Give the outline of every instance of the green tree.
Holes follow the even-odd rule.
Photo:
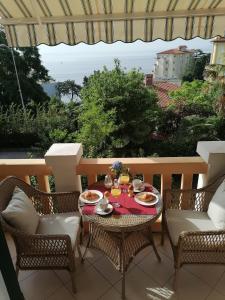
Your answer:
[[[38,103],[42,103],[50,99],[45,93],[40,83],[43,82],[47,82],[50,78],[48,75],[48,70],[42,65],[39,52],[37,47],[31,47],[27,48],[23,48],[13,49],[13,52],[18,72],[18,75],[25,104],[32,100]],[[19,95],[18,88],[15,71],[13,63],[10,49],[5,48],[1,47],[0,50],[0,103],[7,106],[11,103],[21,103]],[[0,44],[6,44],[5,34],[0,28]]]
[[[210,57],[210,53],[204,53],[202,50],[198,49],[197,49],[194,54],[188,69],[185,75],[183,76],[182,81],[188,81],[190,82],[194,80],[203,80],[204,78],[204,73],[205,67],[208,63],[209,65]]]
[[[150,140],[150,134],[155,130],[160,111],[160,109],[157,104],[157,98],[153,90],[144,87],[143,80],[143,74],[137,70],[133,70],[127,73],[122,69],[118,60],[115,60],[115,66],[113,70],[109,70],[105,67],[102,71],[96,71],[88,79],[81,92],[81,99],[82,99],[79,118],[79,123],[80,131],[77,138],[83,143],[86,150],[86,154],[92,156],[135,156],[139,155],[141,149],[146,140]]]
[[[56,89],[61,100],[61,97],[66,95],[70,95],[70,99],[71,101],[73,100],[75,95],[78,96],[79,96],[80,90],[81,90],[81,86],[77,84],[76,84],[74,80],[67,80],[63,82],[58,82],[56,85]]]
[[[170,93],[171,100],[170,103],[170,110],[171,108],[182,117],[184,116],[191,115],[207,116],[215,114],[215,107],[217,98],[215,92],[216,92],[214,86],[213,86],[207,82],[202,81],[198,80],[195,80],[191,82],[184,82],[180,88]]]
[[[211,83],[211,84],[214,88],[216,97],[217,97],[217,101],[216,108],[218,112],[224,116],[225,116],[225,65],[215,64],[210,64],[205,68],[204,75],[206,80]],[[225,58],[224,56],[224,60],[225,62]]]
[[[205,140],[213,140],[224,139],[225,135],[225,120],[221,114],[219,114],[217,106],[218,104],[218,95],[220,91],[217,83],[196,80],[191,82],[186,82],[178,89],[170,93],[171,100],[171,104],[164,112],[161,125],[159,126],[159,130],[166,133],[166,138],[162,141],[160,147],[158,144],[159,151],[159,155],[179,156],[184,155],[191,156],[196,154],[196,146],[198,141]]]

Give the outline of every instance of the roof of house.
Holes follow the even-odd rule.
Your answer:
[[[217,42],[215,43],[220,42],[224,43],[225,41],[225,37],[218,37],[220,36],[216,37],[216,38],[211,41],[213,42]]]
[[[154,81],[153,83],[153,87],[156,92],[158,96],[159,101],[158,102],[161,107],[166,107],[169,105],[170,99],[169,95],[167,94],[171,91],[178,89],[179,87],[177,84],[165,81]]]
[[[178,55],[188,53],[193,53],[193,50],[182,50],[178,48],[173,48],[175,49],[171,49],[157,53],[158,54],[169,54]]]

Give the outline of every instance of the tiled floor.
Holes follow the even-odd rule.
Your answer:
[[[187,266],[183,267],[180,273],[178,292],[174,293],[172,288],[173,276],[174,271],[173,266],[172,253],[167,239],[164,246],[160,246],[160,239],[156,233],[155,238],[162,262],[158,262],[150,246],[137,255],[130,267],[127,274],[126,281],[126,295],[128,300],[148,299],[157,300],[177,299],[184,300],[225,300],[225,266]],[[87,254],[87,259],[82,266],[77,258],[77,266],[76,279],[78,292],[75,296],[72,292],[70,278],[67,271],[21,271],[19,275],[19,281],[21,289],[26,299],[31,300],[40,300],[44,299],[55,300],[69,300],[73,299],[80,300],[93,300],[97,299],[112,300],[120,300],[121,282],[120,274],[115,270],[107,259],[97,251],[89,250]],[[1,276],[0,279],[0,300],[9,299],[5,295],[4,286]],[[7,239],[14,262],[15,260],[15,251],[12,240],[7,235]]]

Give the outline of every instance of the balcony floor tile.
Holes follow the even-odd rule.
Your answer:
[[[163,300],[220,300],[225,299],[225,266],[210,265],[188,265],[183,267],[180,271],[177,291],[175,293],[172,287],[174,275],[172,252],[167,237],[163,246],[160,245],[160,234],[155,234],[154,238],[160,255],[162,259],[161,263],[158,262],[154,253],[151,247],[147,247],[137,255],[130,267],[126,275],[126,294],[127,300],[137,299]],[[79,260],[76,252],[76,264],[77,270],[76,275],[77,294],[72,294],[72,286],[69,272],[63,270],[47,271],[20,271],[19,276],[19,282],[26,300],[59,300],[57,299],[68,300],[72,299],[79,300],[107,300],[117,300],[121,299],[121,275],[103,255],[100,251],[90,249],[87,253],[86,259],[83,265]],[[14,264],[16,259],[15,247],[11,238],[7,234],[6,236]],[[2,293],[4,286],[2,278],[0,278],[0,300],[6,300],[10,299],[6,295]],[[84,251],[84,245],[81,250]]]

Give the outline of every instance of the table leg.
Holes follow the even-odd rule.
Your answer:
[[[122,274],[122,300],[126,299],[125,292],[125,270]]]
[[[157,258],[160,263],[161,261],[161,257],[160,257],[154,242],[154,240],[151,228],[150,227],[149,233],[152,246]]]
[[[91,239],[91,234],[89,233],[88,241],[83,255],[81,261],[83,264],[84,262],[87,250],[89,247]]]

